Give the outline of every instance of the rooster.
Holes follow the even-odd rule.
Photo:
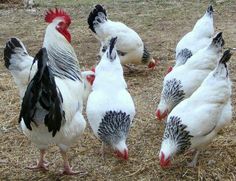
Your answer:
[[[175,68],[169,73],[165,77],[163,83],[163,88],[161,93],[161,97],[156,111],[156,115],[159,120],[165,119],[169,112],[178,104],[183,100],[187,98],[198,88],[209,73],[211,71],[214,69],[220,56],[222,52],[222,48],[224,44],[224,41],[222,37],[222,32],[219,32],[213,39],[210,45],[200,50],[189,59],[185,64]]]
[[[44,159],[46,150],[50,144],[55,144],[59,146],[64,162],[63,174],[77,174],[71,168],[68,161],[67,152],[69,148],[78,138],[83,132],[86,126],[86,123],[82,114],[83,102],[84,83],[77,62],[77,57],[71,45],[71,36],[68,30],[71,20],[70,16],[65,11],[58,9],[46,11],[45,20],[49,24],[47,27],[42,48],[36,56],[33,62],[37,60],[38,64],[33,64],[32,73],[33,77],[29,83],[26,81],[29,76],[29,72],[32,62],[32,58],[28,54],[22,43],[15,38],[11,39],[7,44],[4,53],[5,63],[12,74],[19,88],[21,93],[24,93],[19,120],[21,126],[24,133],[40,150],[40,158],[37,165],[27,167],[30,169],[48,170],[48,166]]]
[[[102,142],[102,148],[103,150],[104,143],[114,149],[116,155],[126,160],[128,159],[128,149],[126,143],[127,136],[135,114],[135,108],[134,103],[130,95],[127,90],[127,85],[124,79],[122,66],[121,66],[119,57],[115,48],[117,37],[110,40],[110,44],[100,61],[95,70],[95,79],[92,87],[92,91],[88,98],[87,106],[86,111],[88,120],[91,126],[94,133]]]
[[[132,64],[148,64],[148,67],[153,69],[157,63],[151,56],[151,55],[140,37],[135,31],[124,24],[120,22],[111,21],[107,17],[106,10],[102,6],[98,4],[90,13],[87,21],[90,29],[95,33],[95,37],[100,40],[101,45],[100,52],[101,57],[106,51],[109,45],[111,37],[118,37],[116,47],[120,60],[123,65],[131,63]]]
[[[197,158],[200,150],[205,148],[216,136],[218,131],[230,122],[232,118],[231,93],[231,82],[229,78],[228,71],[227,63],[231,56],[230,50],[225,51],[216,68],[211,72],[209,74],[198,89],[187,99],[183,101],[173,109],[168,118],[159,155],[160,163],[161,167],[166,167],[170,166],[172,158],[178,153],[180,154],[190,150],[195,150],[195,155],[193,159],[189,164],[189,166],[195,167],[197,162]]]
[[[178,43],[176,47],[176,63],[174,67],[174,68],[178,66],[182,65],[193,55],[199,50],[207,46],[211,43],[212,39],[212,37],[214,34],[213,15],[213,7],[210,5],[206,11],[206,12],[196,23],[191,32],[188,32]]]

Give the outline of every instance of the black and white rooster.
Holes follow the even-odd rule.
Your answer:
[[[207,76],[215,67],[217,64],[217,62],[222,53],[222,48],[224,44],[224,40],[220,31],[213,39],[210,45],[200,50],[195,54],[184,64],[175,68],[165,76],[163,83],[163,88],[161,93],[161,97],[156,111],[156,115],[159,120],[164,120],[170,111],[183,100],[191,96],[194,91],[200,86],[202,82]]]
[[[7,43],[4,52],[5,65],[12,74],[20,91],[20,96],[24,95],[23,97],[19,121],[24,133],[40,150],[40,158],[36,166],[27,167],[33,169],[49,170],[44,159],[46,150],[50,144],[55,144],[59,146],[64,162],[63,174],[76,174],[71,168],[68,161],[67,152],[71,145],[77,141],[79,137],[83,132],[86,126],[86,123],[82,114],[83,103],[84,83],[77,62],[77,57],[70,43],[71,37],[68,28],[71,22],[70,16],[65,11],[58,9],[47,11],[45,21],[49,23],[47,27],[42,48],[36,56],[34,62],[37,60],[37,64],[33,65],[30,81],[28,84],[29,73],[33,58],[29,56],[23,44],[17,38],[11,38]]]
[[[134,103],[131,96],[127,90],[127,85],[124,79],[123,74],[123,70],[115,46],[117,38],[113,38],[110,40],[110,44],[100,61],[95,70],[95,79],[92,87],[92,91],[88,98],[87,107],[86,111],[88,119],[94,133],[101,141],[107,145],[111,146],[115,150],[115,154],[119,157],[121,157],[124,159],[128,159],[128,149],[126,143],[127,136],[135,114],[135,108]]]
[[[198,89],[187,99],[183,101],[172,110],[168,117],[161,147],[159,155],[160,163],[161,167],[166,167],[170,166],[172,158],[178,153],[183,153],[190,150],[195,150],[196,153],[193,160],[188,166],[196,166],[197,160],[198,155],[200,150],[204,149],[216,136],[218,131],[231,121],[232,117],[231,94],[231,82],[229,78],[227,63],[232,55],[228,49],[221,58],[216,68],[211,72],[209,74]]]
[[[213,8],[211,4],[207,9],[205,14],[198,20],[192,30],[182,37],[182,38],[178,43],[176,47],[176,63],[174,67],[174,68],[178,66],[183,65],[187,60],[188,59],[199,50],[207,46],[211,43],[212,39],[212,37],[214,34],[213,14]]]
[[[105,9],[99,4],[94,7],[94,9],[90,13],[87,21],[90,29],[95,33],[95,37],[100,41],[101,45],[100,52],[101,57],[106,51],[109,45],[111,37],[117,37],[116,48],[122,65],[123,64],[148,64],[148,68],[154,68],[157,63],[151,56],[151,55],[145,46],[141,38],[135,31],[124,24],[120,22],[111,21],[107,18],[107,14]]]

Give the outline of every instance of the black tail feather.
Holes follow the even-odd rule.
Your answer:
[[[11,64],[10,61],[12,54],[16,54],[15,49],[16,48],[20,48],[24,51],[25,49],[21,43],[20,40],[14,37],[12,38],[10,38],[6,43],[6,45],[4,49],[4,63],[6,68],[9,68],[10,64]],[[27,53],[26,51],[25,53]]]
[[[212,5],[209,5],[207,9],[207,13],[212,14],[214,12],[213,7]]]
[[[109,47],[108,52],[108,57],[110,60],[114,60],[116,58],[116,54],[114,50],[117,39],[117,37],[113,37],[115,38],[111,38]]]
[[[107,20],[107,14],[105,9],[99,4],[97,4],[92,11],[91,11],[87,20],[89,27],[95,34],[96,32],[94,28],[94,25],[97,23],[101,23]]]
[[[44,122],[47,127],[49,132],[53,131],[52,132],[52,136],[55,136],[56,132],[59,131],[63,120],[64,120],[64,112],[62,109],[62,104],[63,100],[59,90],[58,90],[55,82],[54,77],[47,63],[48,61],[48,57],[46,49],[42,47],[35,57],[34,62],[37,60],[38,62],[38,70],[28,86],[23,99],[20,113],[19,122],[23,119],[26,126],[30,130],[32,130],[31,123],[32,121],[37,125],[35,120],[35,115],[36,111],[40,111],[38,105],[39,105],[48,112],[45,116]]]
[[[232,55],[232,54],[229,49],[225,51],[219,62],[219,63],[224,64],[226,64],[230,59]]]
[[[225,43],[225,42],[222,35],[224,34],[221,32],[220,32],[213,38],[212,43],[214,45],[223,47]]]

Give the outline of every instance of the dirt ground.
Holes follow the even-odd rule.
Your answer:
[[[38,158],[39,152],[18,129],[18,118],[20,106],[18,91],[10,74],[4,66],[3,58],[1,58],[0,69],[0,149],[0,180],[128,180],[236,180],[236,126],[234,113],[232,124],[221,131],[216,139],[200,154],[198,166],[194,168],[186,168],[186,162],[190,160],[192,156],[181,156],[175,157],[173,168],[166,170],[161,169],[159,165],[158,154],[163,133],[164,126],[155,119],[155,111],[160,95],[163,77],[168,67],[174,63],[174,50],[177,43],[184,34],[192,29],[195,22],[205,11],[209,3],[208,1],[187,1],[135,0],[120,0],[114,1],[106,0],[102,3],[107,7],[110,19],[124,22],[139,33],[155,58],[160,59],[160,64],[155,71],[148,71],[146,66],[138,66],[138,71],[125,76],[129,90],[135,102],[137,113],[134,126],[131,130],[127,143],[129,148],[130,157],[129,161],[122,161],[117,159],[110,154],[105,154],[105,160],[98,154],[101,144],[94,136],[88,125],[83,137],[69,150],[70,161],[75,170],[85,171],[84,175],[62,177],[57,174],[62,166],[62,160],[57,147],[53,146],[48,149],[47,160],[51,162],[49,172],[34,172],[24,169],[26,165],[31,163]],[[3,50],[6,40],[13,36],[20,38],[27,47],[30,54],[35,55],[42,44],[45,29],[47,25],[44,21],[43,14],[48,7],[62,7],[72,15],[72,23],[70,29],[72,36],[72,44],[79,58],[81,69],[89,68],[96,63],[96,55],[98,51],[99,44],[88,28],[87,17],[93,5],[99,2],[91,0],[74,0],[70,1],[62,0],[51,0],[48,4],[41,0],[36,8],[32,10],[26,10],[15,4],[0,4],[0,56],[3,57]],[[215,26],[216,32],[222,31],[226,43],[224,48],[236,48],[236,0],[218,0],[212,2],[215,12]],[[236,104],[235,94],[236,56],[231,57],[230,72],[233,85],[232,105]]]

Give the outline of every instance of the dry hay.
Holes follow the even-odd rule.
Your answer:
[[[88,127],[80,140],[71,149],[69,153],[71,162],[75,170],[82,170],[87,174],[76,176],[68,176],[60,177],[56,174],[62,165],[61,158],[57,147],[50,147],[47,158],[51,163],[49,172],[45,173],[39,172],[34,173],[24,168],[25,166],[38,158],[39,152],[18,129],[19,98],[17,89],[10,75],[1,62],[0,69],[0,116],[1,120],[0,127],[1,154],[0,159],[0,180],[78,180],[79,178],[89,180],[158,180],[236,180],[236,158],[235,151],[236,141],[235,114],[232,124],[220,132],[218,138],[200,154],[199,163],[196,169],[186,168],[186,160],[190,160],[192,156],[180,156],[175,158],[175,166],[168,170],[162,170],[158,163],[158,156],[164,125],[157,122],[155,118],[154,113],[160,94],[163,76],[168,66],[173,64],[174,55],[173,51],[177,42],[182,35],[191,29],[197,18],[201,16],[208,4],[204,2],[197,4],[195,0],[191,2],[175,1],[135,1],[129,2],[121,0],[104,3],[109,10],[110,18],[122,21],[128,24],[140,33],[153,55],[161,60],[159,67],[154,71],[146,71],[146,67],[138,66],[139,72],[127,75],[126,79],[137,108],[136,122],[130,133],[128,142],[130,158],[127,162],[115,159],[111,154],[105,154],[104,162],[98,153],[101,145],[93,135]],[[5,41],[12,36],[18,36],[27,46],[33,56],[42,45],[43,35],[46,26],[42,16],[46,7],[38,7],[36,12],[27,12],[22,9],[2,9],[0,13],[1,26],[0,47],[2,56]],[[89,0],[86,4],[79,1],[73,6],[66,6],[73,18],[73,22],[70,28],[72,35],[72,43],[80,59],[80,66],[88,68],[95,63],[99,44],[88,29],[86,22],[86,18],[92,5]],[[229,0],[214,4],[216,11],[215,19],[216,31],[223,31],[227,47],[236,46],[236,19],[235,12],[236,6],[234,0]],[[233,85],[233,104],[235,107],[235,74],[236,57],[234,54],[230,64],[231,74]]]
[[[0,0],[0,3],[7,4],[22,4],[22,1],[18,0]]]

